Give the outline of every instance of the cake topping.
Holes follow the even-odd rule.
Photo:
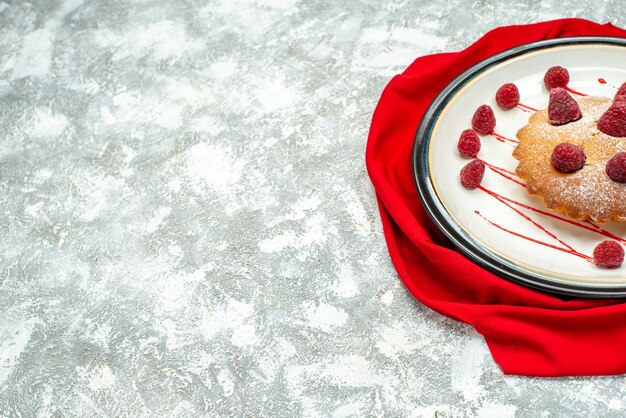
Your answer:
[[[550,122],[554,125],[562,125],[580,119],[582,116],[578,103],[573,98],[564,88],[557,87],[550,91],[548,110],[548,117]]]
[[[552,153],[551,158],[552,163],[555,169],[564,173],[570,173],[582,168],[585,162],[586,158],[584,151],[581,147],[568,143],[561,143],[556,145]]]
[[[495,98],[498,105],[505,109],[510,109],[514,107],[518,104],[520,100],[520,96],[519,91],[516,85],[512,83],[506,83],[497,90]]]
[[[496,123],[495,115],[491,107],[487,105],[482,105],[477,108],[474,114],[472,120],[472,128],[479,133],[484,134],[488,134],[494,130]]]
[[[462,168],[460,174],[460,178],[462,186],[468,189],[474,189],[480,185],[484,175],[485,169],[485,165],[483,161],[476,159],[474,159]]]
[[[596,246],[593,252],[594,263],[600,267],[609,268],[615,268],[620,266],[624,259],[624,250],[622,246],[615,241],[609,240],[605,240]]]
[[[599,119],[597,126],[600,131],[608,135],[615,137],[626,137],[626,97],[622,96],[617,97],[624,97],[624,101],[616,101],[609,108]]]
[[[481,148],[481,143],[479,138],[476,132],[472,129],[465,129],[461,134],[457,146],[457,148],[461,156],[465,158],[475,158],[480,150]]]
[[[569,81],[569,75],[568,70],[560,66],[555,66],[548,69],[544,77],[544,83],[549,90],[558,87],[566,87]]]
[[[606,165],[606,172],[609,177],[612,180],[619,183],[626,183],[626,152],[620,152],[615,155],[610,159],[608,161]]]

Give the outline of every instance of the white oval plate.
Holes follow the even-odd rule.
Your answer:
[[[462,252],[484,267],[503,277],[535,288],[566,295],[601,298],[626,296],[626,264],[616,269],[603,269],[582,258],[537,242],[559,247],[564,246],[547,234],[546,229],[579,253],[591,256],[596,245],[607,237],[598,232],[602,230],[621,238],[626,236],[626,222],[613,222],[599,226],[583,222],[569,223],[565,217],[545,208],[541,199],[529,196],[524,187],[488,168],[482,183],[485,188],[500,195],[549,214],[545,214],[517,204],[507,205],[480,189],[466,190],[459,183],[459,171],[469,161],[459,156],[456,146],[460,133],[471,126],[472,115],[478,106],[488,103],[495,111],[497,123],[495,131],[501,135],[515,140],[517,131],[527,123],[530,113],[519,108],[504,111],[495,103],[495,92],[503,83],[512,82],[518,86],[523,104],[536,109],[546,108],[549,94],[543,83],[543,76],[548,68],[557,65],[567,68],[570,74],[569,88],[588,95],[613,97],[617,88],[626,80],[626,40],[619,38],[595,37],[577,37],[543,41],[524,45],[493,56],[468,70],[447,86],[429,107],[420,124],[416,137],[413,159],[415,181],[422,203],[434,222]],[[492,165],[514,172],[518,162],[511,156],[514,143],[483,134],[479,157]]]

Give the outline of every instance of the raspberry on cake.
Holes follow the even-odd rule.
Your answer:
[[[598,129],[605,134],[615,137],[621,138],[626,137],[626,96],[615,96],[618,97],[624,97],[624,101],[618,101],[613,103],[606,112],[602,115],[598,121]]]
[[[574,98],[563,88],[557,87],[550,91],[548,110],[548,118],[553,125],[561,125],[580,119],[582,115],[578,104]]]
[[[556,146],[553,151],[551,157],[554,168],[561,172],[566,173],[573,172],[583,167],[586,158],[583,149],[579,146],[568,143],[561,143]]]
[[[609,159],[606,165],[606,172],[610,179],[616,182],[621,183],[626,183],[626,152],[620,152],[615,155]]]

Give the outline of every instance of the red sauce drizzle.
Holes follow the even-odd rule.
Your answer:
[[[586,94],[582,93],[570,88],[571,87],[565,87],[565,91],[566,90],[571,93],[581,96],[589,96]]]
[[[501,203],[510,208],[520,216],[531,223],[537,228],[556,241],[560,244],[560,246],[532,238],[523,234],[508,229],[488,219],[475,210],[474,212],[490,224],[508,233],[538,244],[580,257],[590,262],[593,262],[593,258],[581,253],[577,251],[571,246],[559,238],[553,233],[509,203],[509,202],[523,206],[527,206],[508,198],[504,198],[500,195],[479,185],[478,188],[483,191],[492,196]]]
[[[482,162],[491,170],[495,173],[501,176],[522,186],[522,187],[526,187],[526,184],[516,178],[516,173],[514,172],[492,164],[486,161],[481,159]]]
[[[586,260],[586,261],[593,262],[592,258],[576,251],[572,249],[562,247],[542,241],[535,239],[508,229],[488,219],[482,215],[478,210],[473,211],[491,225],[506,232],[519,237],[535,243],[541,245],[557,250],[573,255],[580,257]],[[540,225],[533,222],[539,229],[546,230]]]
[[[534,113],[538,111],[539,110],[521,103],[519,103],[515,106],[518,108],[528,113]]]
[[[511,209],[520,216],[531,223],[537,228],[561,245],[556,245],[533,238],[504,227],[488,219],[477,210],[473,211],[491,225],[513,235],[546,247],[561,251],[582,258],[590,263],[594,263],[593,257],[588,256],[575,250],[573,247],[562,240],[549,230],[531,218],[513,205],[535,212],[586,230],[600,234],[620,242],[626,245],[626,240],[615,235],[603,229],[599,226],[588,220],[583,223],[575,221],[538,209],[502,195],[479,185],[479,189],[493,197],[498,201]],[[502,173],[513,173],[503,168],[487,163],[485,163],[490,169],[506,178],[524,186],[524,184]]]
[[[499,141],[504,143],[505,142],[516,143],[516,145],[519,141],[516,139],[512,139],[504,136],[493,131],[488,134],[490,135]]]
[[[607,82],[605,79],[601,78],[600,77],[597,81],[601,84],[605,84],[613,88],[618,89],[618,87],[612,84]]]
[[[478,188],[484,191],[502,203],[507,202],[528,210],[538,213],[583,229],[603,235],[607,237],[620,242],[626,244],[626,240],[611,233],[605,230],[588,220],[583,223],[559,216],[553,213],[541,210],[507,197],[485,188],[482,186],[478,186]],[[508,178],[511,180],[519,184],[521,182]],[[492,167],[488,165],[488,167]]]
[[[566,248],[573,251],[573,247],[558,238],[555,234],[551,232],[547,229],[533,220],[527,215],[522,212],[518,209],[514,207],[504,199],[501,199],[499,194],[492,192],[492,191],[481,186],[478,186],[480,189],[496,198],[499,201],[514,211],[519,215],[530,222],[539,229],[546,233],[550,237],[554,239]]]

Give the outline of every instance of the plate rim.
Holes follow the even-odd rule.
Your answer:
[[[480,266],[504,279],[535,289],[563,296],[612,299],[626,297],[626,284],[607,284],[603,286],[588,284],[564,282],[558,279],[523,269],[508,259],[484,248],[467,234],[461,233],[463,229],[448,213],[435,191],[430,176],[428,157],[428,150],[431,134],[438,117],[449,101],[464,85],[491,67],[508,60],[531,52],[563,46],[580,45],[608,45],[626,47],[626,38],[599,36],[578,36],[537,41],[520,45],[490,56],[467,69],[448,84],[435,98],[422,116],[414,137],[412,156],[413,180],[421,203],[429,217],[441,232],[466,256]]]

